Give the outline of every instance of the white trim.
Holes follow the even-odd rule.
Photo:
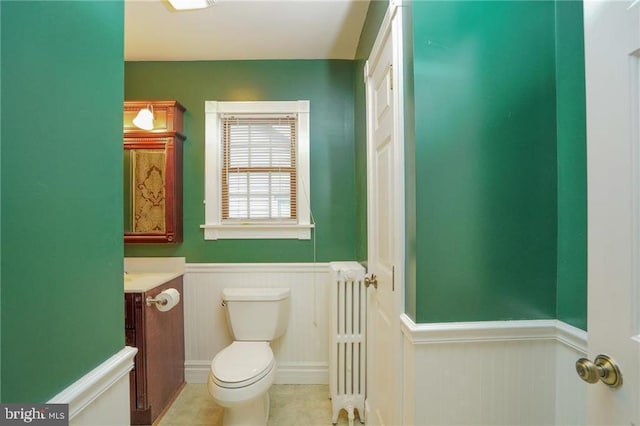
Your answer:
[[[555,339],[556,334],[554,320],[493,321],[471,322],[431,323],[424,323],[416,324],[405,314],[401,314],[402,331],[409,341],[415,344],[462,342],[519,340],[540,339]]]
[[[96,400],[112,386],[131,371],[134,365],[133,361],[134,357],[138,350],[132,347],[124,347],[124,348],[52,398],[48,403],[57,404],[69,404],[69,419],[73,419],[77,415],[81,413],[87,406]]]
[[[629,116],[632,122],[630,129],[630,136],[631,140],[630,147],[630,169],[631,179],[630,184],[631,216],[631,267],[631,317],[633,322],[632,327],[634,333],[640,332],[640,261],[637,259],[640,252],[640,237],[638,233],[640,229],[640,192],[640,184],[637,179],[640,179],[640,150],[638,146],[640,138],[639,131],[640,123],[638,123],[640,100],[639,91],[640,85],[638,79],[640,75],[639,63],[640,59],[640,49],[636,49],[630,56],[629,66],[631,67],[630,74],[634,77],[629,79],[630,90],[629,94],[631,99],[629,103],[630,112]],[[633,7],[636,3],[629,7]]]
[[[204,240],[229,239],[310,239],[313,226],[311,222],[310,205],[310,131],[309,127],[310,101],[306,100],[292,101],[223,102],[215,101],[205,101],[205,224],[199,226],[204,230]],[[276,225],[223,223],[221,219],[220,204],[220,180],[218,176],[221,168],[220,159],[220,115],[226,113],[257,114],[266,113],[296,113],[298,117],[297,124],[297,174],[298,178],[297,199],[297,213],[298,217],[296,225],[280,224]]]
[[[587,332],[584,331],[558,320],[522,320],[500,321],[463,322],[441,323],[423,323],[417,324],[405,314],[401,314],[400,318],[402,331],[408,341],[415,345],[426,344],[483,342],[498,341],[545,340],[555,340],[567,346],[583,352],[587,352]]]
[[[269,273],[329,273],[329,263],[189,263],[185,265],[185,273],[238,273],[243,274],[264,272]]]
[[[207,383],[209,375],[211,368],[211,364],[212,360],[207,361],[205,360],[185,360],[185,383]]]
[[[367,60],[364,65],[363,68],[363,82],[365,86],[365,91],[368,80],[370,72],[370,69],[369,60]]]
[[[278,365],[278,369],[274,384],[329,384],[329,368],[327,363],[321,363],[305,362],[303,363],[282,363]]]
[[[226,114],[262,114],[266,112],[273,114],[300,113],[310,113],[310,102],[307,100],[301,100],[297,101],[234,101],[230,102],[210,101],[205,101],[205,113]]]
[[[559,320],[555,320],[556,326],[556,337],[558,341],[566,346],[587,354],[588,333],[585,331],[570,325]]]
[[[328,364],[320,362],[279,363],[274,382],[276,384],[328,384],[329,373],[328,372]],[[185,381],[188,383],[207,383],[211,366],[211,360],[191,360],[185,362]]]
[[[292,225],[282,224],[271,224],[273,225],[261,224],[244,223],[240,224],[215,224],[201,225],[200,227],[204,229],[205,239],[209,240],[224,239],[295,239],[306,240],[310,239],[311,230],[315,226],[312,224],[296,224]]]

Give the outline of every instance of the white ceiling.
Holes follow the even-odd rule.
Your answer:
[[[270,59],[353,59],[370,0],[217,0],[214,6],[206,9],[179,12],[174,10],[166,0],[125,0],[125,61],[154,61]]]

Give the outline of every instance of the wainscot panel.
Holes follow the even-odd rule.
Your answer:
[[[185,268],[184,286],[185,338],[185,380],[189,383],[206,383],[212,359],[221,350],[233,341],[221,303],[222,289],[230,287],[287,287],[291,289],[291,310],[289,324],[284,336],[273,342],[271,346],[278,364],[278,372],[275,383],[282,384],[328,384],[328,301],[329,267],[327,263],[291,263],[245,264],[226,263],[222,264],[207,263],[203,264],[187,264]]]
[[[556,349],[556,360],[555,368],[556,384],[555,388],[556,402],[555,415],[556,419],[555,424],[564,426],[575,425],[587,425],[587,411],[586,406],[588,385],[579,378],[575,370],[575,363],[578,358],[587,357],[587,332],[557,320],[558,342]]]
[[[576,376],[573,365],[575,360],[586,353],[586,333],[555,320],[511,321],[456,323],[416,324],[406,315],[401,316],[404,339],[404,399],[403,414],[405,424],[472,425],[500,424],[519,425],[586,425],[586,386]]]
[[[129,346],[124,348],[58,394],[47,402],[54,404],[68,404],[70,424],[74,426],[95,425],[128,425],[130,421],[129,378],[129,373],[133,367],[133,359],[138,350]]]

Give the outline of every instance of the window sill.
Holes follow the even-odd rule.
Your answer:
[[[307,240],[311,239],[311,230],[315,226],[312,224],[205,224],[200,226],[204,231],[204,240],[232,239],[292,239]]]

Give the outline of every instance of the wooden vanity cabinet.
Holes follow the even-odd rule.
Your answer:
[[[183,116],[185,109],[178,101],[125,101],[124,106],[123,126],[124,140],[124,243],[178,243],[183,241],[183,224],[182,145],[185,139],[183,133]],[[153,107],[154,129],[149,131],[139,129],[132,124],[133,119],[141,108]]]
[[[146,298],[156,296],[165,289],[174,288],[183,294],[183,278],[181,276],[145,292],[125,293],[125,327],[126,345],[136,347],[138,351],[135,357],[133,369],[130,373],[130,404],[132,425],[151,425],[175,398],[184,385],[184,317],[182,300],[174,308],[162,313],[154,305],[146,306]]]

